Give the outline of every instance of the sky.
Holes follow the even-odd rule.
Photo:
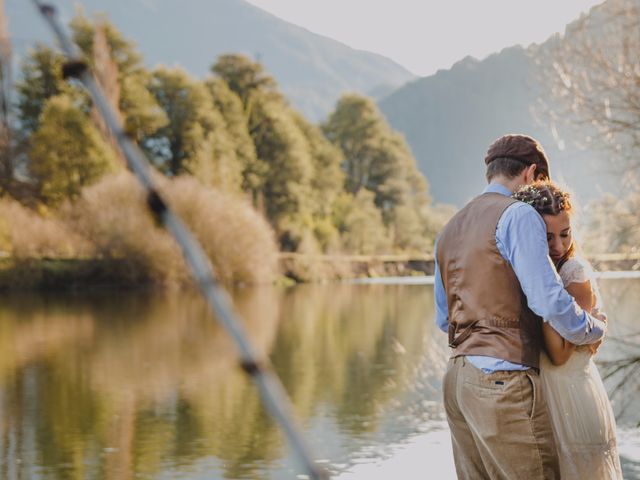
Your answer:
[[[564,26],[603,0],[321,0],[247,0],[251,3],[287,21],[341,42],[351,47],[381,54],[395,61],[417,75],[430,75],[443,68],[448,69],[456,62],[468,55],[481,59],[490,54],[516,44],[527,46],[532,43],[540,43],[556,32],[564,32]]]

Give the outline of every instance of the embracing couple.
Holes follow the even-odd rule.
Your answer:
[[[537,140],[525,135],[504,135],[490,146],[485,159],[488,185],[482,194],[472,200],[450,220],[437,240],[435,281],[436,323],[448,336],[452,353],[443,382],[445,408],[451,432],[456,471],[459,479],[622,479],[615,438],[615,422],[606,392],[592,358],[606,331],[606,316],[598,312],[599,297],[590,267],[577,253],[571,230],[572,207],[569,195],[550,181],[548,158]]]

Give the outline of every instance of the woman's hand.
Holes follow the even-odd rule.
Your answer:
[[[596,306],[591,310],[590,315],[606,323],[608,319],[607,315],[603,312],[601,312],[599,308]]]
[[[600,312],[599,307],[595,307],[591,310],[590,314],[594,317],[603,322],[606,323],[608,319],[607,315],[603,312]],[[596,342],[589,344],[589,348],[592,354],[595,355],[600,347],[604,339],[601,339]]]

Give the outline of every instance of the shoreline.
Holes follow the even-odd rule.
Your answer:
[[[133,275],[130,263],[124,260],[89,258],[45,258],[17,259],[6,257],[0,259],[0,291],[59,290],[84,290],[108,288],[164,289],[175,286],[155,282],[150,278]],[[388,284],[392,283],[433,284],[434,260],[431,255],[309,255],[293,253],[279,253],[280,274],[273,283],[283,285],[292,285],[302,283],[342,282],[360,284]],[[588,256],[599,278],[640,278],[640,255],[610,254]]]

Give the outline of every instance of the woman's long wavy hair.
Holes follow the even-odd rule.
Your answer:
[[[563,190],[551,181],[539,181],[523,187],[513,194],[513,198],[533,206],[540,215],[557,215],[564,211],[571,215],[573,211],[573,207],[571,201],[569,193]],[[556,263],[556,269],[559,271],[563,264],[576,253],[576,243],[574,239],[565,255]]]

